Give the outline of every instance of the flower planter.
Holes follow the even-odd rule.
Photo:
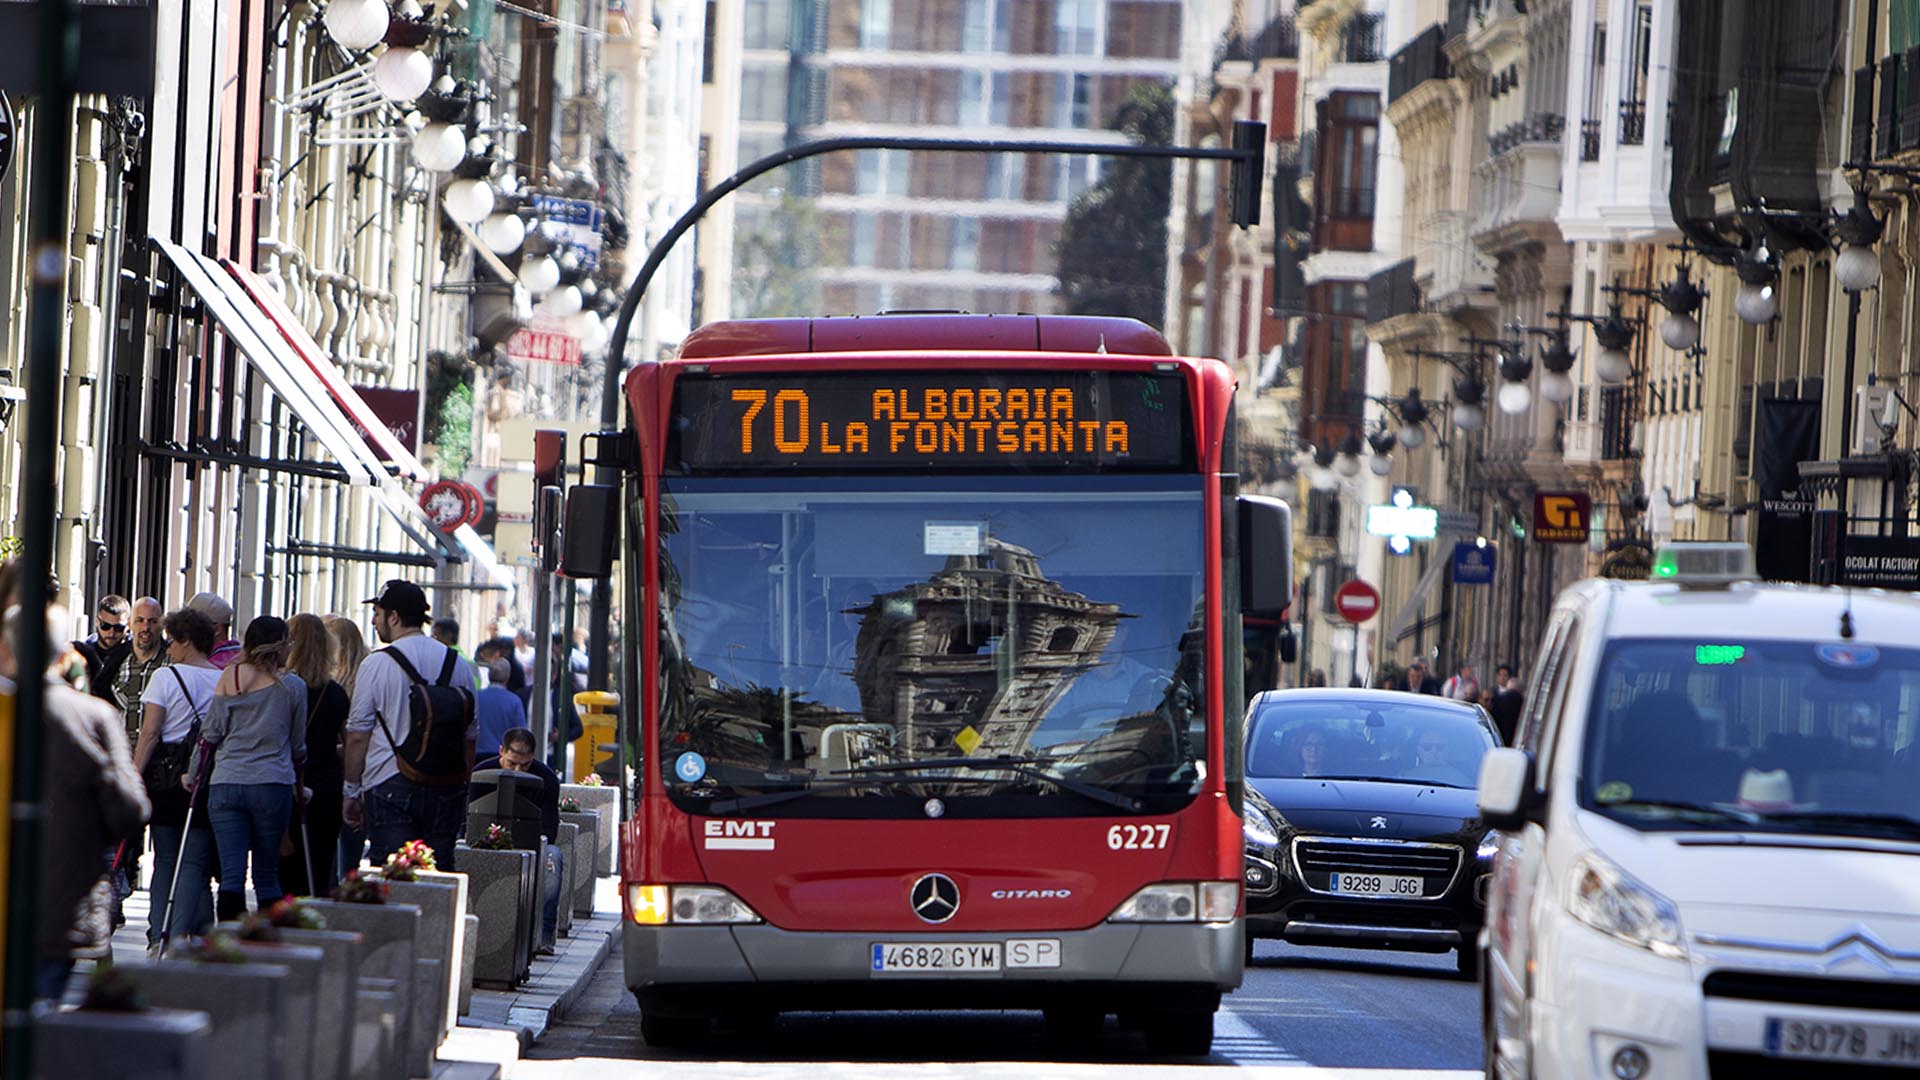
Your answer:
[[[593,913],[593,898],[596,876],[594,869],[597,864],[600,826],[599,815],[590,811],[577,814],[561,813],[561,822],[578,826],[579,838],[570,857],[569,872],[572,882],[571,895],[562,901],[571,907],[571,914],[578,917],[590,917]]]
[[[289,1080],[286,1046],[289,1026],[294,1020],[288,1005],[290,971],[285,966],[260,964],[218,964],[166,959],[158,963],[122,963],[115,967],[137,987],[142,1000],[152,1007],[204,1011],[211,1023],[204,1062],[206,1077],[224,1079],[244,1076],[266,1080]],[[125,1060],[120,1069],[109,1071],[106,1076],[125,1071]],[[103,1075],[95,1072],[68,1075]]]
[[[71,1080],[78,1077],[130,1076],[134,1062],[142,1080],[214,1080],[208,1065],[214,1022],[204,1010],[149,1009],[138,1012],[57,1011],[42,1015],[34,1020],[34,1060],[31,1074],[34,1080]]]
[[[563,820],[559,826],[560,836],[554,841],[562,856],[556,900],[556,927],[559,936],[570,937],[572,925],[572,897],[579,856],[585,853],[581,850],[580,831],[577,825]]]
[[[471,1013],[475,980],[476,954],[479,938],[479,918],[475,915],[466,912],[463,916],[463,944],[461,958],[461,970],[458,1003],[458,1014],[463,1017]]]
[[[553,851],[542,849],[538,865],[538,882],[532,930],[538,951],[550,953],[557,949],[556,934],[549,934],[545,926],[544,913],[546,896],[557,894],[563,888],[561,859],[553,857]],[[554,843],[557,848],[557,838]]]
[[[360,969],[361,979],[384,979],[393,982],[396,995],[394,1032],[397,1047],[403,1055],[412,1044],[412,1029],[417,993],[415,984],[421,917],[418,907],[402,904],[363,904],[316,900],[309,902],[325,921],[329,929],[356,932],[362,936]],[[431,1022],[430,1014],[423,1011],[420,1022]],[[408,1062],[409,1066],[418,1067],[418,1060]],[[361,1051],[356,1038],[356,1056]],[[420,1075],[410,1070],[405,1075]]]
[[[614,841],[618,810],[618,790],[611,786],[562,785],[560,798],[574,798],[585,812],[593,812],[599,820],[595,839],[597,844],[593,877],[611,876],[614,872]]]
[[[400,1039],[400,1028],[405,1002],[397,983],[390,979],[362,976],[354,1000],[354,1029],[348,1075],[354,1080],[389,1080],[405,1075],[403,1048]]]
[[[432,1026],[437,1033],[435,1044],[450,1031],[456,1022],[457,981],[462,943],[460,931],[465,912],[465,879],[463,875],[429,875],[421,873],[414,882],[389,881],[388,902],[417,905],[421,910],[420,956],[441,960],[441,968],[428,1015],[437,1018]]]
[[[463,847],[459,849],[459,862],[469,881],[469,912],[479,918],[474,975],[477,985],[509,988],[519,982],[528,970],[531,962],[539,864],[533,852],[517,850],[492,850]]]
[[[313,1025],[315,1046],[314,1075],[322,1080],[347,1080],[351,1062],[356,1007],[353,1001],[359,985],[360,935],[343,931],[282,928],[279,933],[283,944],[314,947],[322,953],[323,961],[320,982],[320,998]]]
[[[329,1014],[343,1011],[344,1001],[327,1001],[323,999],[324,953],[318,948],[298,944],[241,942],[238,947],[251,963],[276,965],[288,968],[287,993],[288,1014],[293,1020],[287,1028],[285,1076],[290,1080],[337,1080],[319,1072],[315,1062],[319,1031],[331,1020]]]

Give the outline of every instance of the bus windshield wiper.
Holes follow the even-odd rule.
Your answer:
[[[1920,821],[1905,815],[1868,812],[1833,811],[1815,811],[1770,812],[1758,816],[1762,822],[1772,825],[1802,826],[1806,830],[1822,830],[1847,829],[1850,833],[1859,830],[1872,830],[1890,832],[1902,839],[1920,840]]]
[[[933,769],[963,769],[1007,772],[1049,784],[1092,801],[1131,812],[1139,812],[1142,808],[1140,800],[1105,788],[1067,777],[1053,770],[1037,767],[1048,759],[1032,757],[1004,756],[993,758],[952,757],[857,767],[839,772],[833,775],[893,775]]]
[[[718,815],[753,810],[817,795],[829,794],[884,782],[917,779],[911,772],[892,775],[870,772],[853,779],[841,780],[831,783],[717,800],[707,806],[706,813]],[[959,782],[991,782],[989,777],[955,777],[946,779]],[[831,775],[845,775],[841,771]]]

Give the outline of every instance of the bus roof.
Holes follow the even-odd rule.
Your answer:
[[[1137,319],[1104,316],[1000,315],[948,313],[905,313],[868,316],[733,320],[711,323],[697,329],[683,341],[679,355],[682,360],[768,355],[894,351],[1005,351],[1157,356],[1173,356],[1172,348],[1162,335]]]

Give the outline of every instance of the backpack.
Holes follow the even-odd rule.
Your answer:
[[[374,715],[393,750],[395,761],[402,778],[423,786],[440,787],[463,786],[468,782],[473,758],[466,743],[474,721],[474,695],[472,687],[452,683],[458,656],[450,647],[437,680],[429,684],[398,649],[391,647],[376,651],[388,655],[406,675],[411,683],[408,695],[410,725],[405,739],[396,742],[377,708]]]

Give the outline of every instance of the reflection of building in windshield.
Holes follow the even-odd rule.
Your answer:
[[[990,538],[984,555],[952,556],[934,577],[876,597],[860,613],[854,675],[867,721],[894,724],[899,748],[914,755],[932,755],[960,751],[977,756],[1029,753],[1033,732],[1067,688],[1105,653],[1122,615],[1118,604],[1096,602],[1045,577],[1032,551]]]

